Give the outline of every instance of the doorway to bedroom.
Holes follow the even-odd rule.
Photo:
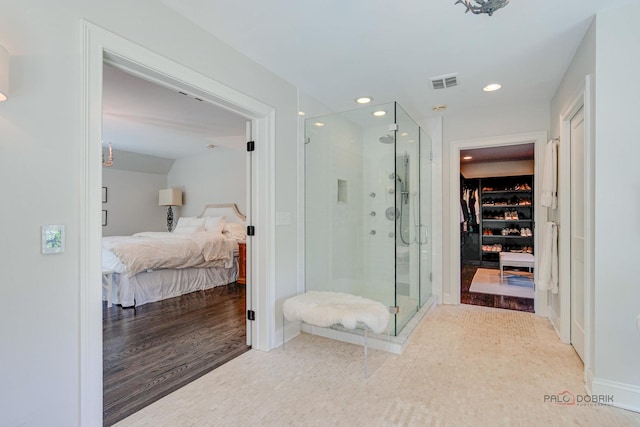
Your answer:
[[[245,352],[251,348],[250,324],[246,320],[250,282],[246,259],[246,213],[251,209],[250,164],[246,147],[248,125],[245,117],[207,102],[185,88],[175,88],[113,63],[105,62],[103,69],[103,165],[102,173],[103,295],[103,425],[111,425]],[[147,264],[139,264],[135,256],[141,248],[157,248],[146,256]],[[168,191],[175,197],[168,207],[162,196]],[[184,259],[173,258],[174,253],[188,254]]]

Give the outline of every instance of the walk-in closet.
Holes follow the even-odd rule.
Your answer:
[[[461,303],[530,312],[534,312],[534,263],[535,259],[534,236],[535,229],[534,216],[535,201],[534,176],[534,144],[523,144],[514,146],[464,150],[460,151],[460,209]]]

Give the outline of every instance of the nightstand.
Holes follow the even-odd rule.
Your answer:
[[[243,241],[238,243],[239,247],[238,266],[238,271],[237,284],[246,284],[246,242]]]

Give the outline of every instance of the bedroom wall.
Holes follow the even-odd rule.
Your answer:
[[[107,187],[107,203],[102,203],[102,209],[107,211],[107,226],[102,227],[102,236],[127,235],[142,231],[167,231],[166,224],[166,208],[158,205],[158,191],[167,187],[167,176],[163,174],[154,174],[103,168],[103,186]]]
[[[183,204],[180,208],[180,216],[195,216],[200,214],[205,204],[230,203],[236,203],[241,213],[246,214],[246,159],[248,155],[246,151],[227,148],[219,146],[201,155],[178,159],[174,163],[167,177],[167,188],[179,188],[183,190]]]
[[[11,201],[11,225],[3,232],[0,256],[3,275],[0,298],[5,303],[0,313],[0,349],[1,425],[76,426],[88,416],[94,425],[101,425],[101,414],[97,410],[88,415],[80,413],[80,307],[78,303],[81,287],[78,272],[80,268],[81,181],[86,165],[81,160],[81,63],[80,20],[86,19],[129,40],[274,107],[276,144],[274,157],[278,167],[274,172],[276,195],[273,210],[292,213],[292,224],[278,227],[275,237],[275,299],[278,303],[296,292],[297,189],[297,95],[296,88],[154,0],[93,2],[74,0],[17,2],[0,0],[0,42],[10,52],[11,82],[9,101],[0,104],[0,176],[5,184],[5,197]],[[45,255],[40,254],[40,228],[47,224],[64,224],[66,228],[66,250],[63,254]],[[266,327],[271,335],[281,322],[278,308]],[[101,373],[91,372],[91,381],[100,384]],[[7,210],[3,210],[3,223],[8,224]],[[97,302],[86,310],[100,310]],[[101,214],[96,206],[96,218]]]

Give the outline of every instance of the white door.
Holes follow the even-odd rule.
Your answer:
[[[584,360],[584,309],[585,305],[584,296],[584,204],[585,185],[584,166],[585,161],[584,148],[584,112],[582,107],[571,119],[570,123],[571,133],[570,143],[571,159],[571,251],[571,263],[570,267],[571,281],[571,342],[578,355]]]

